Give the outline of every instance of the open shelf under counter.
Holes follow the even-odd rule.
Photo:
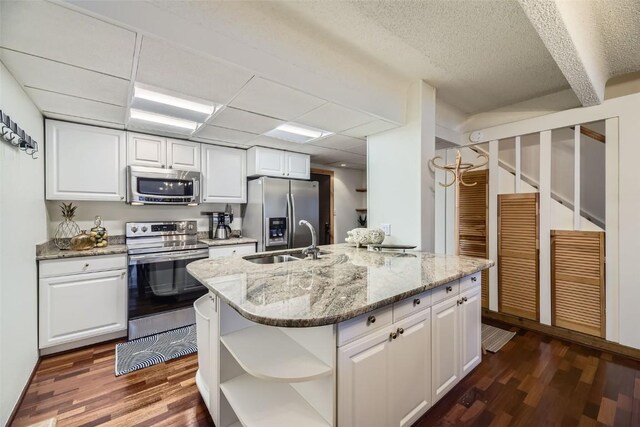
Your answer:
[[[275,327],[267,327],[256,325],[220,337],[221,341],[242,368],[250,375],[267,381],[291,383],[309,381],[333,374],[333,369],[279,329]]]
[[[244,374],[220,384],[221,389],[242,425],[246,427],[258,426],[263,427],[301,426],[310,427],[327,427],[331,425],[289,384],[261,380],[248,374]]]

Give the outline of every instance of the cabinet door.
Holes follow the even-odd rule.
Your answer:
[[[40,348],[44,348],[127,329],[127,277],[126,270],[114,270],[104,272],[80,274],[40,279],[39,284],[39,338]]]
[[[463,303],[459,307],[460,322],[461,328],[461,376],[463,377],[476,367],[480,363],[482,358],[481,347],[481,300],[480,285],[460,295]]]
[[[281,177],[285,176],[285,152],[278,150],[271,149],[260,147],[255,147],[252,154],[255,158],[251,160],[255,162],[255,171],[252,172],[252,175]]]
[[[76,200],[125,201],[126,163],[126,145],[125,132],[116,130],[56,121],[46,120],[46,199],[51,200]]]
[[[202,145],[202,178],[203,186],[202,199],[203,203],[246,203],[246,191],[247,186],[246,171],[246,150],[203,144]]]
[[[127,138],[127,165],[133,165],[155,167],[166,167],[166,138],[162,137],[140,134],[128,133]]]
[[[219,425],[218,413],[219,403],[219,316],[218,300],[214,294],[210,293],[198,299],[194,304],[194,308],[196,316],[196,326],[198,353],[198,370],[196,376],[196,384],[210,413],[214,419],[214,424]]]
[[[391,329],[386,327],[384,330],[373,334],[338,349],[338,425],[342,427],[358,427],[362,426],[373,427],[386,427],[390,426],[389,401],[390,397],[389,388],[390,348],[393,344],[389,336]]]
[[[310,179],[310,155],[305,154],[286,152],[285,155],[285,164],[286,168],[285,173],[287,177],[295,179]]]
[[[397,337],[390,345],[391,356],[390,379],[390,397],[392,420],[390,425],[399,427],[410,426],[431,406],[431,315],[430,308],[392,325],[396,328]]]
[[[167,139],[167,167],[181,170],[200,172],[201,144],[190,141]]]
[[[456,297],[448,299],[432,307],[432,397],[433,403],[437,402],[440,398],[453,388],[460,378],[460,317],[458,311],[458,303],[459,299],[456,295]]]

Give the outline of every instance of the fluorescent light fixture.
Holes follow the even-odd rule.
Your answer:
[[[135,109],[130,109],[130,119],[160,124],[172,127],[175,127],[195,131],[200,124],[196,122],[177,118]]]
[[[205,114],[210,116],[215,110],[217,105],[211,104],[205,104],[185,99],[146,89],[136,85],[134,88],[134,98],[138,98],[179,108],[193,111]]]
[[[341,167],[345,167],[348,165],[345,163],[340,164]]]
[[[187,204],[187,206],[191,207],[198,206],[198,203],[191,203]]]
[[[331,132],[311,127],[296,123],[285,123],[266,133],[264,135],[292,142],[301,143],[306,143],[334,134]]]

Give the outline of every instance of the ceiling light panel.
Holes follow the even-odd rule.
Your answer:
[[[132,109],[130,111],[129,123],[135,125],[135,126],[154,130],[155,129],[171,131],[171,132],[183,134],[191,134],[198,128],[200,124],[194,121],[186,120],[178,118],[140,110]]]
[[[334,133],[327,131],[295,123],[285,123],[264,134],[267,136],[297,143],[306,143],[317,140],[331,135]]]
[[[200,100],[195,98],[176,94],[160,89],[153,88],[139,83],[135,84],[133,97],[130,108],[138,110],[177,118],[200,123],[204,123],[223,106],[209,101]]]

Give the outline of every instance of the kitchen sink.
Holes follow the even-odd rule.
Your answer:
[[[242,258],[252,263],[261,264],[272,264],[290,262],[301,260],[307,257],[300,251],[290,253],[275,255],[266,254],[252,255],[245,256]],[[320,252],[319,255],[320,257],[327,254],[327,252]]]

